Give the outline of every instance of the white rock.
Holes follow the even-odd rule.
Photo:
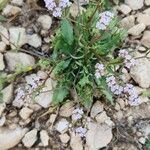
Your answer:
[[[73,150],[83,150],[83,146],[82,142],[81,137],[73,132],[71,134],[71,138],[70,145],[72,149]]]
[[[66,117],[70,117],[71,116],[74,109],[74,103],[72,102],[68,102],[61,107],[59,112],[60,116]]]
[[[0,127],[1,127],[5,124],[6,118],[7,117],[3,116],[1,117],[0,118]]]
[[[36,34],[31,34],[33,35],[29,35],[27,36],[28,40],[28,44],[36,48],[40,47],[42,44],[42,42],[41,37]]]
[[[20,8],[16,6],[10,5],[9,4],[7,5],[6,6],[3,10],[2,14],[8,17],[13,16],[21,12],[21,8]]]
[[[24,66],[33,66],[35,65],[35,61],[34,57],[31,56],[27,54],[20,52],[17,53],[13,52],[7,52],[5,55],[6,62],[9,70],[11,71],[15,71],[17,65],[20,64]]]
[[[11,46],[14,50],[16,47],[20,47],[27,43],[27,38],[25,30],[25,28],[21,27],[11,27],[10,29],[9,27],[10,38],[10,42],[14,44],[11,44]]]
[[[140,139],[139,137],[139,142],[144,145],[146,141],[147,140],[143,137],[141,137]]]
[[[29,148],[32,147],[35,142],[36,142],[37,138],[37,129],[34,129],[26,133],[23,139],[22,140],[23,143],[25,147]]]
[[[139,104],[145,103],[149,102],[149,98],[148,97],[140,96],[139,97]]]
[[[55,128],[58,132],[63,133],[64,133],[68,130],[69,124],[69,122],[65,119],[63,118],[61,119],[56,123]]]
[[[150,72],[150,61],[148,59],[144,58],[140,59],[137,59],[137,64],[139,65],[137,65],[132,68],[131,68],[130,72],[131,76],[134,80],[135,82],[139,84],[139,86],[141,86],[143,88],[149,88],[150,86],[150,76],[149,78]]]
[[[143,36],[141,42],[145,47],[150,48],[150,31],[146,30],[148,31],[145,31]]]
[[[150,4],[150,0],[145,0],[145,5],[149,6]]]
[[[144,10],[143,13],[145,14],[149,14],[150,16],[150,8],[148,8]]]
[[[0,116],[1,116],[6,107],[6,104],[4,103],[0,103]]]
[[[135,21],[135,17],[132,15],[127,17],[126,17],[121,20],[120,25],[122,27],[128,30],[129,29],[134,26]]]
[[[141,23],[139,24],[138,24],[134,26],[128,30],[128,33],[134,36],[138,36],[139,35],[145,30],[146,26],[142,23]]]
[[[136,10],[141,9],[144,5],[144,0],[125,0],[125,2],[128,6],[129,5],[130,8],[134,10]]]
[[[64,134],[59,135],[61,142],[66,144],[66,142],[67,144],[70,139],[70,136],[66,133]]]
[[[149,22],[150,18],[150,14],[144,13],[146,14],[139,13],[141,14],[138,14],[137,18],[137,22],[140,23],[142,23],[146,25],[144,26],[149,26],[150,24],[150,20]]]
[[[12,130],[5,128],[0,128],[0,149],[2,150],[6,150],[12,148],[18,144],[21,140],[23,136],[24,136],[27,131],[27,129],[23,128],[25,129],[18,127],[17,128]]]
[[[50,139],[48,134],[46,130],[42,130],[41,132],[40,130],[40,137],[42,144],[45,148],[46,145],[47,147],[49,143],[49,139]]]
[[[5,68],[4,60],[3,59],[3,54],[0,53],[0,71],[4,70]]]
[[[24,120],[28,119],[31,115],[33,112],[33,110],[27,107],[25,107],[21,109],[19,113],[20,117]]]
[[[45,108],[49,107],[52,101],[53,95],[53,90],[51,89],[55,88],[56,84],[56,81],[55,81],[50,78],[46,81],[45,85],[46,86],[42,89],[40,94],[35,97],[35,102],[39,104],[41,106]]]
[[[9,34],[7,29],[1,25],[0,26],[0,35],[3,42],[7,45],[9,45]]]
[[[121,4],[118,9],[120,11],[124,14],[126,15],[130,13],[131,12],[131,8],[127,5],[125,4]]]
[[[6,45],[2,40],[0,43],[0,52],[4,52],[6,49]]]
[[[52,18],[48,15],[42,15],[40,16],[39,17],[37,21],[41,24],[41,25],[43,29],[48,30],[51,28],[52,22]]]
[[[72,3],[70,9],[70,13],[73,18],[76,18],[77,17],[79,12],[78,5],[74,3]],[[87,11],[82,7],[80,5],[79,9],[80,7],[80,11],[81,13],[85,11]]]
[[[3,96],[3,102],[5,102],[7,104],[11,103],[11,100],[13,96],[13,84],[11,84],[9,85],[2,90]]]
[[[102,148],[107,146],[110,142],[113,136],[112,133],[112,128],[105,124],[101,125],[95,123],[91,123],[91,121],[88,125],[89,130],[87,132],[86,139],[86,143],[88,146],[90,150],[98,150]]]
[[[24,2],[22,1],[24,0],[12,0],[11,3],[19,6],[22,6]]]
[[[96,101],[93,106],[90,113],[90,116],[93,118],[98,114],[102,112],[103,110],[103,105],[100,101]]]
[[[47,78],[48,74],[45,72],[41,70],[40,69],[37,73],[37,75],[39,78],[43,80]]]

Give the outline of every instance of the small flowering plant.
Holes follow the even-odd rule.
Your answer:
[[[87,107],[91,106],[94,96],[94,91],[99,90],[102,96],[108,100],[113,104],[114,100],[113,100],[116,96],[128,98],[130,104],[134,105],[137,104],[138,99],[138,95],[134,88],[131,84],[126,84],[122,81],[121,77],[124,73],[128,72],[130,68],[134,66],[136,63],[129,53],[127,49],[121,49],[121,45],[126,36],[126,31],[118,27],[118,19],[113,11],[108,9],[107,1],[101,0],[96,0],[88,1],[87,5],[82,6],[79,0],[75,3],[78,9],[78,14],[76,18],[72,17],[70,12],[70,8],[73,4],[68,0],[44,0],[47,8],[51,12],[53,16],[60,19],[60,26],[56,29],[56,33],[52,40],[53,52],[51,58],[52,62],[54,68],[52,73],[58,81],[57,87],[54,92],[53,101],[56,104],[62,102],[71,92],[74,99],[79,101]],[[81,11],[81,7],[85,7],[85,11]],[[77,115],[73,115],[76,117],[81,117],[80,113]],[[116,49],[120,48],[120,51]]]

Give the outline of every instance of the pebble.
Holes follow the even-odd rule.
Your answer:
[[[66,133],[64,134],[59,135],[61,142],[66,144],[67,143],[69,142],[70,138],[70,136]]]
[[[145,88],[149,88],[150,86],[150,77],[149,79],[150,71],[150,62],[149,60],[145,58],[140,58],[142,59],[137,59],[137,64],[139,64],[131,68],[130,73],[131,76],[135,82],[139,84],[140,87]]]
[[[144,0],[125,0],[125,2],[132,10],[136,10],[141,9],[144,5]]]
[[[139,142],[144,145],[146,141],[147,140],[143,137],[141,137],[140,139],[139,137]]]
[[[127,5],[125,4],[121,4],[118,9],[120,11],[124,14],[126,15],[130,13],[131,12],[131,8]]]
[[[137,20],[138,23],[142,23],[146,26],[149,26],[150,24],[150,20],[149,22],[150,18],[150,14],[146,14],[148,13],[144,14],[140,13],[139,15],[138,13]]]
[[[150,6],[150,0],[145,0],[145,5]]]
[[[40,15],[37,21],[38,21],[38,24],[39,22],[44,30],[49,30],[51,28],[52,22],[52,18],[48,15]]]
[[[14,53],[16,52],[8,52],[4,55],[5,57],[7,66],[10,71],[14,71],[16,70],[16,66],[19,64],[25,66],[31,66],[31,67],[35,65],[35,61],[34,57],[31,56],[25,53],[20,52]]]
[[[0,52],[4,52],[6,49],[6,45],[2,40],[0,43]]]
[[[141,40],[142,45],[143,45],[148,48],[150,48],[150,31],[146,30],[144,33],[144,34]]]
[[[7,29],[1,25],[0,26],[0,35],[3,42],[7,45],[9,45],[9,34]]]
[[[20,111],[19,113],[20,117],[24,120],[26,120],[30,117],[33,112],[33,110],[27,107],[23,107]]]
[[[42,43],[42,40],[40,36],[36,34],[31,34],[33,35],[27,35],[27,40],[28,38],[27,42],[28,41],[27,43],[31,46],[35,47],[36,48],[41,47]]]
[[[139,53],[140,52],[146,52],[147,50],[145,47],[141,46],[138,48]]]
[[[134,36],[138,36],[139,35],[145,30],[146,26],[142,23],[141,23],[139,24],[138,24],[134,26],[128,30],[128,33]]]
[[[29,148],[32,147],[37,140],[37,129],[34,129],[26,133],[23,139],[22,140],[23,143],[25,147]]]
[[[50,139],[48,134],[46,130],[41,130],[40,133],[40,137],[42,144],[44,147],[48,146],[49,142],[49,138]]]
[[[27,129],[25,128],[18,127],[14,129],[2,128],[1,126],[0,131],[0,149],[2,150],[6,150],[12,148],[17,145],[17,144],[21,142],[21,140],[27,131]]]
[[[0,53],[0,71],[4,70],[5,68],[4,60],[3,56],[4,55]]]
[[[23,0],[12,0],[11,3],[18,6],[23,6],[23,2],[24,4]]]
[[[5,124],[6,120],[6,118],[7,117],[4,116],[0,117],[0,127],[1,127]]]
[[[4,103],[0,103],[0,118],[2,114],[6,107],[6,104]]]
[[[58,132],[63,133],[64,133],[68,130],[69,126],[69,122],[65,119],[63,118],[61,119],[56,123],[55,128]]]
[[[27,39],[28,41],[26,34],[25,28],[21,27],[11,27],[9,28],[10,38],[10,42],[14,44],[11,44],[11,47],[14,49],[16,49],[16,47],[20,47],[27,43]]]
[[[21,12],[21,8],[19,8],[19,7],[8,4],[9,5],[5,5],[7,6],[3,9],[2,15],[7,16],[7,17],[14,16]]]

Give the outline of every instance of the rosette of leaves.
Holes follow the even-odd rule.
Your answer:
[[[105,31],[101,31],[95,28],[97,22],[99,17],[99,13],[104,9],[99,1],[97,2],[92,1],[87,7],[85,12],[80,13],[75,20],[68,15],[62,18],[60,23],[60,27],[57,31],[52,43],[53,47],[53,51],[52,58],[54,66],[53,74],[54,74],[58,81],[57,89],[54,92],[53,102],[56,104],[62,102],[65,98],[71,92],[75,96],[73,96],[76,101],[80,102],[86,106],[86,107],[90,107],[92,103],[94,95],[94,90],[99,90],[104,97],[112,103],[113,103],[113,96],[106,84],[106,78],[104,77],[98,80],[95,77],[95,63],[100,62],[106,66],[107,72],[115,73],[114,66],[122,62],[119,58],[115,58],[114,53],[115,49],[121,46],[122,42],[126,36],[126,32],[118,27],[118,20],[115,16],[114,18],[108,27]]]

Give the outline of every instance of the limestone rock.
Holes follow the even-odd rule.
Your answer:
[[[150,48],[150,31],[146,30],[148,31],[145,31],[143,36],[141,42],[145,47]]]
[[[140,13],[139,15],[138,13],[137,20],[138,23],[142,23],[146,26],[149,26],[150,24],[150,20],[149,22],[150,18],[150,14],[146,13],[144,14]]]
[[[69,135],[67,133],[59,135],[60,139],[62,143],[68,143],[68,142],[70,139]]]
[[[49,143],[49,139],[50,139],[48,134],[46,130],[42,130],[41,132],[40,130],[40,137],[42,144],[45,148],[46,145],[47,147]]]
[[[0,35],[3,42],[7,45],[9,45],[9,34],[7,29],[1,25],[0,26],[0,31],[1,35]]]
[[[24,0],[12,0],[11,3],[17,5],[18,6],[22,6],[24,2],[22,1]]]
[[[145,3],[148,7],[150,4],[150,0],[145,0]]]
[[[3,59],[3,54],[0,53],[0,71],[4,70],[5,68],[4,60]]]
[[[130,13],[131,12],[131,8],[127,5],[125,4],[121,4],[118,9],[120,11],[124,14],[126,15]]]
[[[4,52],[6,49],[6,45],[2,40],[0,43],[0,52]]]
[[[19,113],[20,117],[24,120],[28,119],[33,112],[33,110],[27,107],[25,107],[21,109]]]
[[[141,9],[144,5],[144,0],[125,0],[125,2],[128,6],[129,5],[130,8],[134,10],[136,10]]]

